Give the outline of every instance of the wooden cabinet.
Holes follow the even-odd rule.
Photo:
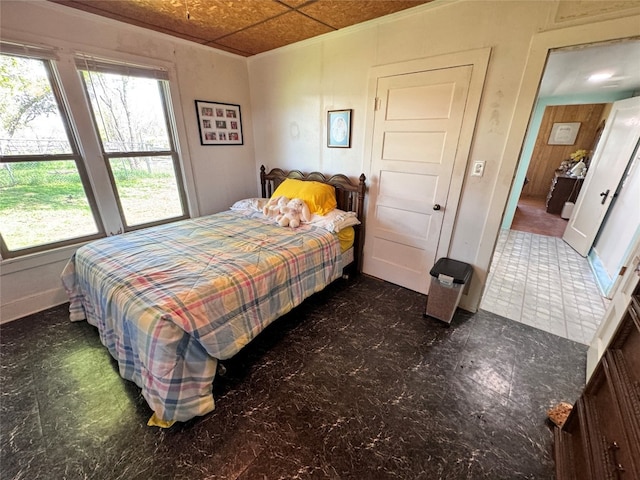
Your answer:
[[[640,479],[640,284],[636,289],[623,319],[589,381],[562,428],[554,428],[556,469],[557,480],[609,480]]]
[[[564,206],[565,202],[570,201],[575,202],[581,187],[584,179],[575,177],[562,173],[555,173],[546,201],[546,209],[547,213],[560,214]]]

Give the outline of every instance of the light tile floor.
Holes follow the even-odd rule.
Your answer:
[[[602,297],[587,261],[579,255],[560,238],[512,230],[501,230],[480,308],[502,316],[584,344],[589,344],[604,314],[607,300]]]

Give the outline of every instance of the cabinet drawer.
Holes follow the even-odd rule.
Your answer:
[[[637,448],[629,431],[630,423],[634,423],[634,413],[629,411],[625,401],[619,397],[620,390],[612,387],[612,379],[619,375],[621,368],[611,352],[607,352],[607,357],[602,359],[584,393],[584,399],[587,421],[587,426],[592,443],[591,448],[594,459],[602,459],[595,464],[598,477],[616,479],[639,478]]]
[[[561,430],[554,431],[556,464],[556,475],[559,480],[640,480],[640,282],[635,287],[630,304],[612,338],[610,343]]]
[[[554,435],[555,439],[556,471],[556,476],[558,480],[596,480],[593,463],[589,453],[590,449],[588,440],[582,428],[582,423],[579,417],[585,417],[584,408],[581,400],[578,400],[572,411],[561,429],[556,428]]]
[[[612,343],[609,348],[611,350],[620,350],[630,376],[630,380],[636,387],[640,385],[640,302],[638,297],[632,297],[631,303],[623,319]]]

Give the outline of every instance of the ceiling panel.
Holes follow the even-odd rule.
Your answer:
[[[178,37],[245,56],[249,56],[313,37],[429,2],[433,0],[188,0],[48,0],[62,5]]]
[[[241,50],[243,50],[252,55],[277,48],[329,32],[335,30],[295,11],[285,14],[255,25],[219,40],[215,43]]]
[[[322,1],[312,2],[299,8],[301,12],[336,29],[342,28],[366,21],[419,5],[426,2],[422,1],[400,0],[324,0]]]
[[[177,4],[182,4],[182,13],[179,8],[173,13],[179,17],[186,29],[195,22],[205,31],[203,38],[213,40],[233,33],[290,11],[289,7],[275,0],[259,0],[243,1],[201,0],[197,1],[189,0],[186,5],[191,17],[187,20],[185,14],[185,0],[175,0]]]

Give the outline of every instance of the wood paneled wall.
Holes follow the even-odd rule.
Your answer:
[[[595,134],[601,120],[603,110],[607,104],[584,104],[580,105],[572,105],[550,106],[546,107],[527,173],[528,182],[522,190],[522,195],[535,197],[540,196],[545,197],[548,193],[555,171],[560,165],[563,160],[570,158],[570,154],[579,149],[590,150],[593,145]],[[573,145],[547,145],[553,125],[558,122],[562,123],[569,122],[581,122],[577,138]]]

